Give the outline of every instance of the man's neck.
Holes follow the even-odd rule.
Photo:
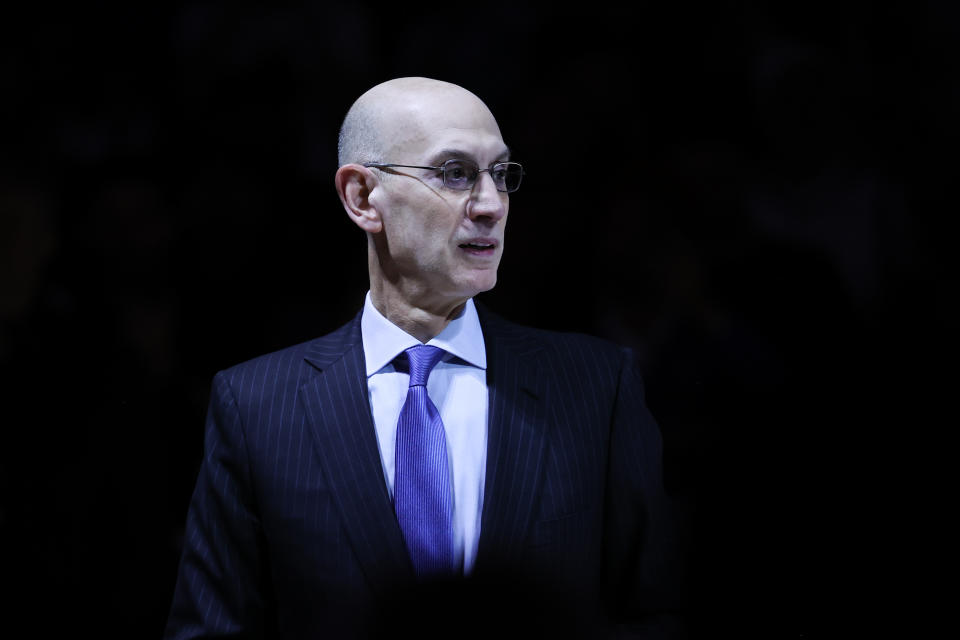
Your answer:
[[[397,292],[375,286],[371,281],[371,301],[378,312],[399,328],[424,343],[441,333],[452,320],[459,316],[467,300],[458,300],[436,304],[419,304],[408,300]]]

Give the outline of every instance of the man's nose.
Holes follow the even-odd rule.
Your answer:
[[[470,200],[468,204],[468,215],[471,219],[486,218],[496,221],[504,217],[507,210],[504,194],[498,191],[495,183],[489,171],[481,171],[471,191]]]

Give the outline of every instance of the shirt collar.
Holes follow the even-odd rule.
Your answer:
[[[371,376],[390,363],[407,348],[421,344],[418,340],[389,321],[374,307],[368,290],[361,319],[361,329],[367,376]],[[450,321],[443,331],[426,344],[436,346],[478,368],[486,369],[485,343],[475,305],[472,299],[468,299],[460,315]]]

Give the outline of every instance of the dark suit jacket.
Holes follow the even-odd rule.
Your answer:
[[[631,351],[592,337],[535,330],[510,323],[478,305],[488,358],[489,418],[488,455],[479,547],[473,577],[442,584],[416,583],[387,491],[369,404],[359,316],[332,334],[233,367],[215,375],[208,416],[204,459],[188,514],[182,558],[166,635],[170,638],[219,637],[381,637],[401,627],[421,634],[494,635],[586,635],[611,622],[662,627],[676,607],[678,577],[675,532],[662,485],[661,435],[645,404],[641,379]]]

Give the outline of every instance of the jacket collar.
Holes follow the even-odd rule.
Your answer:
[[[305,408],[309,427],[314,437],[315,451],[349,541],[371,586],[377,591],[388,588],[393,581],[407,582],[414,574],[387,490],[369,404],[360,326],[360,313],[351,322],[333,333],[316,340],[308,348],[304,359],[317,369],[317,374],[299,389],[299,397]]]
[[[543,461],[548,428],[547,400],[549,387],[548,372],[541,369],[538,354],[545,346],[530,330],[506,321],[478,303],[478,310],[486,341],[489,403],[487,464],[480,538],[476,566],[476,571],[495,570],[502,566],[513,567],[519,563],[543,480]]]

